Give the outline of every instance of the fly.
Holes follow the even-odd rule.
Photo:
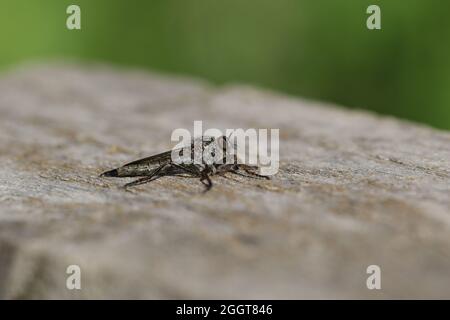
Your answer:
[[[237,155],[233,154],[231,163],[226,161],[231,145],[226,137],[222,136],[217,138],[207,136],[203,136],[192,140],[190,146],[160,153],[155,155],[134,161],[112,170],[102,173],[100,177],[141,177],[123,186],[127,188],[151,182],[164,176],[177,176],[186,175],[199,178],[201,183],[205,185],[205,192],[211,189],[213,184],[210,177],[214,175],[223,175],[227,172],[246,177],[270,179],[269,177],[261,175],[256,172],[259,167],[256,166],[238,163]],[[185,162],[173,161],[172,157],[173,153],[183,156],[183,152],[187,149],[190,154],[191,159],[194,159],[197,146],[201,146],[201,152],[206,148],[212,148],[209,150],[222,150],[221,155],[214,160],[202,158],[201,163],[191,162]],[[215,156],[214,151],[210,155]]]

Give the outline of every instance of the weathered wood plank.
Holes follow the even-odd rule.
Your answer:
[[[428,128],[363,112],[351,111],[243,86],[216,87],[191,79],[178,79],[135,71],[112,70],[108,67],[54,65],[22,68],[3,75],[0,82],[0,296],[4,298],[375,298],[450,298],[450,134]],[[125,181],[97,177],[103,170],[170,148],[170,134],[175,127],[191,128],[194,120],[203,120],[208,127],[229,128],[280,128],[280,173],[270,181],[214,177],[215,187],[206,194],[201,193],[202,185],[192,179],[164,178],[126,193],[119,188]],[[77,263],[82,269],[82,291],[66,290],[66,266]],[[366,267],[373,264],[380,265],[382,272],[382,290],[367,290],[366,285]]]

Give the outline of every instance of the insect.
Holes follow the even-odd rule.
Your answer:
[[[223,136],[217,137],[204,136],[191,140],[190,146],[160,153],[155,155],[134,161],[112,170],[102,173],[100,177],[141,177],[136,180],[124,185],[125,188],[144,184],[155,180],[164,176],[185,176],[198,177],[205,186],[205,192],[211,189],[213,184],[211,180],[210,176],[215,175],[223,175],[227,172],[246,177],[270,179],[269,177],[261,175],[257,173],[258,167],[256,166],[238,163],[238,156],[233,153],[230,157],[230,150],[236,147],[229,142],[227,137]],[[193,160],[197,151],[203,152],[206,149],[210,151],[209,158],[203,156],[199,163],[192,161],[183,162],[179,161],[173,161],[173,154],[177,154],[181,157],[185,156]],[[227,161],[227,156],[232,159],[232,161]]]

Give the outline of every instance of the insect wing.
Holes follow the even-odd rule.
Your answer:
[[[134,161],[126,164],[123,166],[134,166],[145,165],[156,164],[162,162],[168,161],[171,159],[171,155],[172,151],[167,151],[155,155],[140,159]]]

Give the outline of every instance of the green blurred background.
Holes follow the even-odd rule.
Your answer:
[[[24,61],[57,58],[73,58],[91,61],[98,61],[206,78],[216,83],[240,82],[253,84],[300,96],[334,102],[350,107],[364,108],[429,124],[450,130],[450,1],[444,0],[219,0],[39,0],[0,0],[0,69],[6,69]],[[66,29],[66,8],[70,3],[81,6],[82,30],[70,31]],[[367,30],[366,25],[366,8],[371,4],[379,4],[382,12],[382,30]]]

